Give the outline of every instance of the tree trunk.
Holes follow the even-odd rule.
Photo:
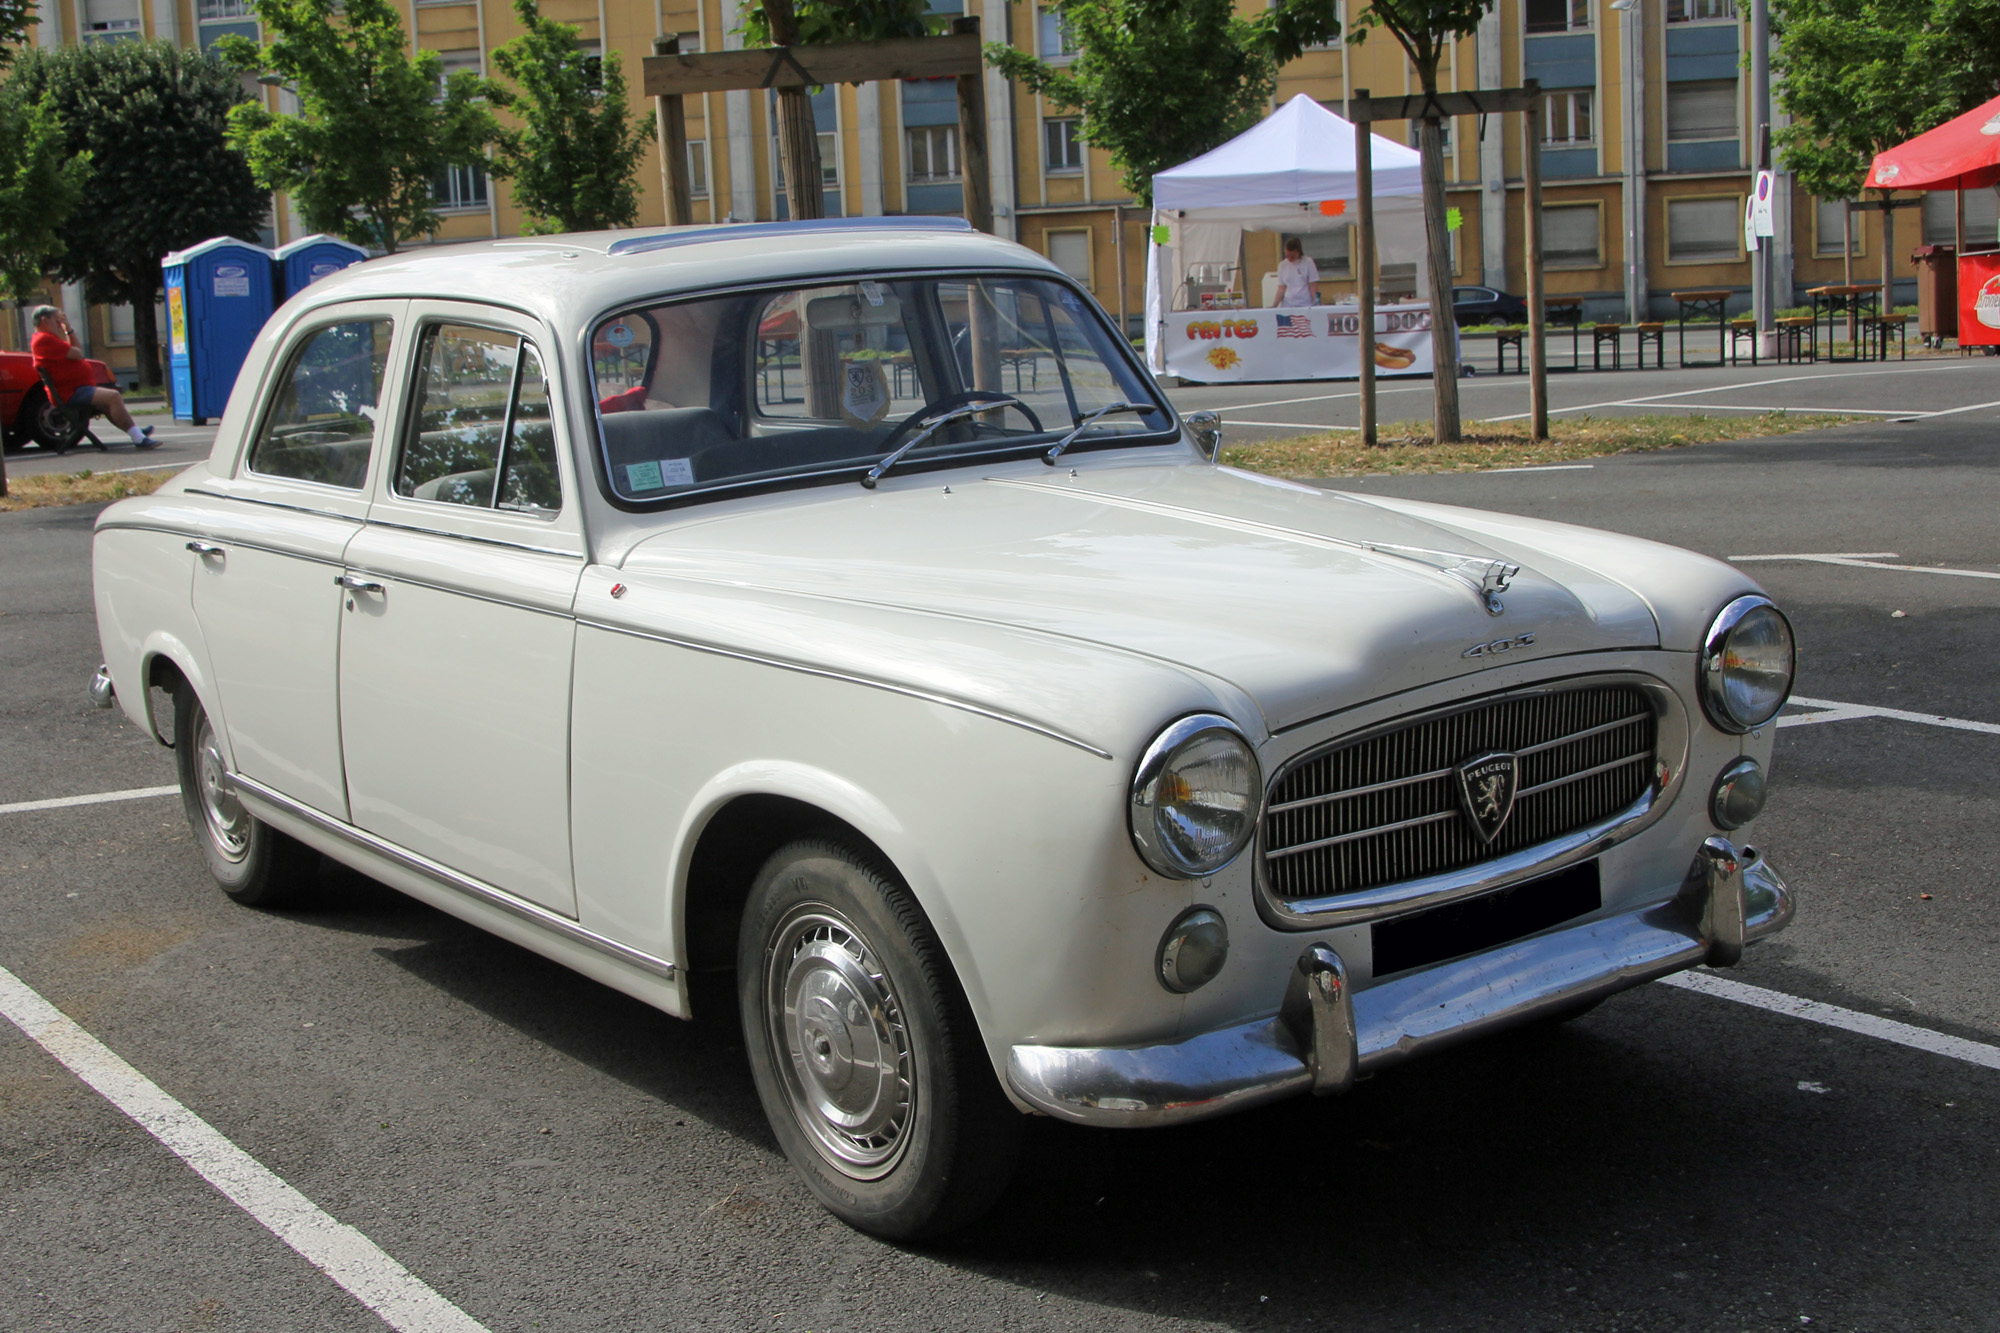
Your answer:
[[[1458,388],[1458,348],[1452,302],[1453,269],[1444,190],[1442,123],[1429,117],[1420,122],[1419,136],[1424,207],[1427,233],[1434,368],[1434,440],[1439,443],[1457,443],[1462,437]]]
[[[808,88],[794,86],[775,89],[779,159],[791,219],[812,219],[824,216],[820,157]],[[764,0],[764,9],[771,40],[776,47],[799,46],[799,28],[791,0]]]
[[[147,287],[134,283],[132,291],[136,369],[141,389],[160,387],[163,381],[156,313],[159,287],[157,283]]]

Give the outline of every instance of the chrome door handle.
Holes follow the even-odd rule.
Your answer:
[[[198,540],[191,540],[186,543],[186,549],[200,556],[226,556],[225,547]]]
[[[343,573],[335,577],[335,582],[338,586],[351,591],[382,594],[386,591],[383,584],[352,573]]]

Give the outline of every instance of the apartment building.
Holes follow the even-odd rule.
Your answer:
[[[1533,77],[1550,93],[1543,137],[1545,259],[1550,293],[1583,297],[1588,318],[1672,313],[1674,290],[1730,287],[1747,308],[1750,276],[1741,223],[1755,145],[1743,51],[1749,25],[1729,0],[1501,0],[1475,33],[1451,47],[1439,77],[1446,91],[1514,85]],[[987,71],[995,230],[1042,252],[1135,322],[1143,285],[1145,215],[1123,187],[1105,152],[1080,142],[1078,117]],[[961,210],[961,166],[953,83],[947,79],[826,87],[813,100],[820,135],[825,213],[842,215],[945,214]],[[1457,281],[1524,290],[1520,123],[1517,117],[1459,118],[1447,126],[1449,202],[1464,219],[1454,237]],[[690,168],[698,222],[769,220],[788,216],[770,92],[737,91],[686,98]],[[677,35],[682,52],[740,47],[738,0],[542,0],[544,14],[578,26],[586,48],[623,57],[635,114],[650,119],[638,69],[658,36]],[[45,44],[158,37],[206,49],[225,33],[259,34],[249,0],[43,0],[38,39]],[[1417,91],[1414,72],[1386,31],[1313,49],[1281,70],[1273,107],[1301,91],[1339,111],[1357,89],[1379,96]],[[1843,280],[1844,206],[1804,195],[1781,187],[1773,252],[1781,306],[1808,287]],[[519,33],[510,0],[401,0],[414,45],[440,52],[445,69],[490,73],[490,51]],[[523,220],[504,187],[474,168],[440,175],[441,243],[518,234]],[[980,17],[985,35],[1056,62],[1072,54],[1057,14],[1030,0],[931,0],[935,13]],[[1897,218],[1899,300],[1915,299],[1910,246],[1952,239],[1953,198],[1938,194]],[[131,312],[102,307],[87,312],[92,347],[121,368],[130,368]],[[1349,231],[1305,238],[1333,294],[1352,280],[1353,254]],[[1858,282],[1879,274],[1880,214],[1855,216],[1850,259]],[[1254,234],[1245,242],[1244,279],[1253,300],[1280,253],[1276,235]],[[665,186],[656,148],[641,168],[641,224],[665,219]],[[1994,237],[1993,194],[1967,195],[1968,233]],[[280,245],[303,230],[280,196],[261,242]],[[1385,291],[1413,290],[1414,271],[1385,271]],[[80,292],[63,293],[77,327],[86,328]],[[1378,133],[1414,143],[1410,125],[1380,124]]]

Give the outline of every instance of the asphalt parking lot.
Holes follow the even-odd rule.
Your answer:
[[[209,884],[171,795],[52,807],[41,802],[171,785],[171,755],[82,693],[98,657],[88,578],[90,509],[0,514],[0,966],[297,1193],[419,1279],[440,1299],[403,1326],[427,1329],[886,1329],[1993,1330],[2000,1321],[2000,797],[2000,361],[1896,363],[1753,386],[1748,372],[1634,372],[1555,379],[1558,408],[1664,392],[1684,373],[1710,405],[1861,406],[1883,419],[1827,431],[1510,473],[1363,479],[1342,486],[1600,525],[1743,560],[1794,617],[1802,656],[1797,705],[1780,724],[1771,805],[1753,835],[1801,894],[1797,923],[1724,975],[1775,1006],[1812,1001],[1814,1021],[1686,987],[1651,984],[1565,1027],[1496,1039],[1384,1074],[1337,1101],[1299,1100],[1188,1129],[1121,1134],[1036,1122],[1029,1173],[993,1216],[946,1247],[899,1249],[846,1230],[797,1184],[765,1126],[731,1020],[686,1025],[331,866],[313,903],[286,913],[236,908]],[[0,1329],[380,1330],[382,1321],[16,1028],[0,1027]],[[1309,385],[1177,391],[1182,407],[1220,406],[1232,433],[1353,410]],[[1468,416],[1506,408],[1479,376],[1466,382]],[[1424,395],[1384,417],[1423,415]]]

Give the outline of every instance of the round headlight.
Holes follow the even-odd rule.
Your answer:
[[[1186,879],[1210,875],[1233,861],[1254,835],[1261,796],[1261,773],[1253,750],[1231,721],[1218,715],[1200,714],[1178,720],[1163,731],[1148,748],[1135,773],[1129,802],[1130,833],[1141,858],[1153,869],[1169,878]]]
[[[1741,734],[1760,727],[1776,716],[1789,696],[1796,664],[1792,634],[1788,621],[1767,597],[1748,595],[1732,600],[1717,616],[1706,635],[1699,668],[1702,703],[1711,722],[1726,733]]]
[[[1732,762],[1719,775],[1711,795],[1711,819],[1718,828],[1727,831],[1736,829],[1756,818],[1764,806],[1766,791],[1765,774],[1756,760],[1745,757]]]

